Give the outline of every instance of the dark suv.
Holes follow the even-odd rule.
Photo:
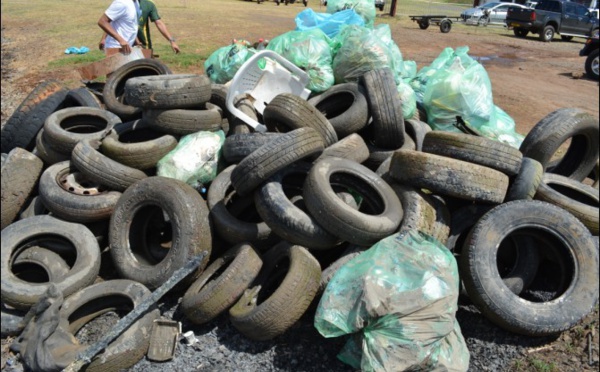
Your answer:
[[[598,80],[599,78],[599,51],[600,39],[596,37],[592,38],[588,38],[584,46],[580,51],[580,56],[587,56],[585,63],[585,68],[587,76],[590,78]]]

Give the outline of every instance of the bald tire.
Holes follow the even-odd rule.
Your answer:
[[[523,156],[519,150],[503,143],[483,137],[476,136],[460,133],[456,133],[441,131],[431,131],[425,135],[423,143],[423,152],[431,153],[481,165],[497,170],[511,176],[516,175],[520,169]]]
[[[300,128],[287,133],[280,137],[264,145],[249,155],[241,161],[231,173],[231,182],[237,193],[241,196],[249,195],[261,184],[278,171],[295,162],[313,155],[319,155],[323,150],[324,146],[322,137],[318,132],[311,128]]]
[[[34,151],[37,156],[43,161],[45,166],[49,166],[57,163],[63,161],[70,160],[71,154],[70,152],[60,152],[56,150],[50,145],[47,142],[44,137],[44,129],[42,128],[38,133],[36,137],[36,145]]]
[[[282,334],[298,321],[308,308],[316,295],[320,283],[321,269],[319,262],[303,247],[282,243],[275,246],[265,253],[263,257],[263,267],[253,286],[246,291],[235,305],[229,311],[231,321],[235,328],[248,338],[259,341],[270,340]],[[286,260],[289,264],[286,271],[281,270],[281,266]],[[261,295],[261,291],[267,292],[264,299]],[[278,287],[274,287],[276,283],[281,283]]]
[[[419,188],[424,188],[442,196],[446,195],[473,201],[495,203],[500,203],[504,200],[508,186],[508,176],[490,168],[463,161],[421,152],[404,150],[399,150],[392,157],[389,173],[391,177],[399,181]]]
[[[325,148],[322,154],[314,161],[318,161],[326,158],[337,157],[352,160],[358,163],[362,163],[368,159],[369,155],[369,150],[365,142],[359,134],[352,133],[334,144]]]
[[[397,232],[403,233],[413,229],[432,236],[436,235],[438,226],[436,222],[438,218],[436,208],[437,204],[433,197],[422,192],[414,187],[397,183],[391,183],[391,186],[401,202],[404,214],[400,225]]]
[[[392,150],[388,150],[377,147],[367,142],[367,146],[369,150],[369,155],[368,159],[364,161],[364,165],[370,169],[376,171],[383,171],[386,167],[389,171],[389,165],[391,161],[392,156],[396,150],[416,150],[416,144],[410,136],[406,136],[404,140],[404,144],[400,148]]]
[[[528,157],[524,157],[518,174],[510,179],[509,186],[504,202],[519,200],[532,200],[534,197],[540,184],[541,184],[544,173],[542,164],[538,162],[538,161]]]
[[[39,246],[32,246],[25,249],[16,256],[13,263],[13,270],[15,265],[25,264],[26,265],[34,265],[35,269],[41,268],[47,276],[48,282],[57,282],[69,274],[70,267],[60,255],[49,249]]]
[[[206,75],[192,74],[170,74],[172,75],[141,76],[128,79],[125,83],[125,87],[124,96],[127,103],[136,107],[160,109],[179,109],[200,107],[209,101],[211,97],[212,91],[210,79]]]
[[[229,135],[225,140],[223,146],[223,157],[230,163],[238,163],[254,151],[276,138],[278,138],[284,134],[271,132],[252,132],[254,133],[234,134]]]
[[[6,161],[2,166],[1,189],[1,229],[3,229],[14,221],[37,185],[40,176],[42,172],[43,164],[41,159],[27,151],[21,148],[14,148],[8,155]]]
[[[183,297],[181,305],[183,311],[187,318],[197,324],[203,324],[213,319],[233,306],[246,290],[251,286],[252,282],[258,275],[262,266],[262,260],[256,250],[249,244],[245,243],[233,247],[211,263],[197,280],[192,284]]]
[[[216,106],[207,106],[211,109],[144,109],[142,116],[144,121],[151,127],[158,131],[169,134],[178,135],[185,135],[195,133],[199,131],[209,131],[214,132],[222,129],[222,115]]]
[[[598,300],[598,252],[591,235],[584,225],[571,214],[552,204],[535,201],[514,201],[497,206],[482,217],[468,235],[460,260],[460,266],[464,284],[471,300],[490,321],[509,331],[530,336],[543,336],[556,334],[571,328],[592,311]],[[551,301],[538,303],[525,300],[506,288],[498,272],[497,265],[497,252],[500,241],[513,231],[541,227],[552,233],[548,235],[561,247],[575,269],[570,277],[564,279],[571,284],[561,296]]]

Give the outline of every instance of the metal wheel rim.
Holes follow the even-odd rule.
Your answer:
[[[104,188],[97,183],[91,180],[81,173],[77,172],[60,175],[57,180],[59,185],[65,190],[69,192],[74,194],[88,196],[93,195],[97,195],[101,193],[105,192]]]
[[[593,59],[591,64],[591,68],[594,74],[597,76],[599,75],[599,57],[597,57]]]

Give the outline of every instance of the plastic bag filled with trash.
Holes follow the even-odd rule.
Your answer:
[[[310,82],[307,87],[311,91],[317,93],[322,92],[330,88],[334,83],[334,78],[332,66],[332,58],[331,39],[320,29],[316,28],[311,30],[303,31],[290,31],[276,37],[271,40],[267,47],[268,50],[272,50],[279,54],[306,72],[310,78]]]
[[[453,371],[467,371],[469,362],[469,353],[455,317],[459,288],[459,277],[456,261],[451,252],[434,238],[413,230],[403,233],[394,234],[382,240],[341,267],[328,284],[320,301],[315,317],[315,327],[326,338],[353,334],[338,356],[340,360],[362,371],[444,370]]]
[[[365,26],[372,28],[374,24],[374,20],[376,15],[376,11],[375,6],[373,0],[329,0],[327,3],[327,13],[333,14],[340,11],[348,9],[352,9],[359,15],[363,18],[365,22]]]
[[[218,173],[219,161],[221,157],[221,151],[225,138],[224,131],[220,130],[216,132],[202,131],[190,134],[182,137],[177,146],[160,160],[157,162],[157,175],[177,179],[185,182],[195,188],[198,189],[212,181]]]
[[[364,26],[365,24],[364,19],[352,9],[343,10],[332,14],[326,13],[318,13],[309,8],[299,12],[295,19],[296,27],[296,31],[307,31],[317,28],[323,31],[328,37],[333,38],[338,34],[342,26],[351,24],[355,25]]]
[[[232,44],[220,48],[213,52],[205,62],[204,65],[205,74],[210,78],[213,83],[224,84],[231,80],[235,75],[238,70],[256,51],[248,41],[242,40],[239,41],[235,40]]]

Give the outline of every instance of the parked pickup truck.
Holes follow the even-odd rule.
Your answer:
[[[568,41],[575,37],[598,37],[599,20],[584,6],[571,1],[559,0],[540,0],[536,6],[532,9],[514,7],[510,7],[507,12],[506,23],[508,27],[513,29],[515,36],[520,37],[526,37],[529,33],[538,34],[541,41],[548,42],[552,40],[555,34],[559,34],[563,40]]]

